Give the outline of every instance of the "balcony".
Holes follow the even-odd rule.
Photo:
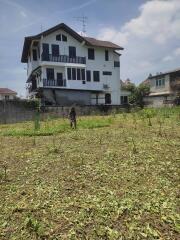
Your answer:
[[[63,55],[55,56],[51,54],[42,54],[41,58],[43,62],[44,61],[54,62],[69,63],[85,64],[86,64],[86,57],[79,57],[79,56],[72,58],[66,55]]]
[[[43,87],[66,87],[67,83],[66,84],[66,79],[58,80],[57,80],[53,79],[55,80],[43,79]]]

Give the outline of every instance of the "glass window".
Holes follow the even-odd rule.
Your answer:
[[[109,61],[109,51],[107,50],[105,50],[105,61]]]
[[[47,76],[47,80],[54,80],[54,69],[52,68],[47,68],[46,71]]]
[[[87,81],[91,81],[91,72],[92,71],[88,70],[86,72],[86,77]]]
[[[95,82],[99,82],[100,80],[99,71],[94,71],[93,73],[93,77]]]
[[[67,68],[67,72],[68,80],[71,80],[72,78],[71,72],[71,68]]]
[[[88,48],[88,59],[93,60],[95,59],[94,49],[92,48]]]
[[[56,35],[56,39],[57,41],[61,41],[61,34],[57,34],[59,35]]]
[[[33,60],[36,61],[37,61],[37,50],[35,49],[33,49]]]
[[[67,42],[67,36],[66,36],[62,34],[62,41]]]
[[[76,80],[76,68],[72,68],[72,80]]]

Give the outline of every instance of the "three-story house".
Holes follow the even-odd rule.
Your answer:
[[[92,38],[82,36],[63,23],[60,24],[37,35],[25,37],[21,61],[23,63],[27,63],[27,84],[28,96],[32,98],[37,97],[41,98],[43,104],[48,105],[59,105],[63,106],[75,104],[84,105],[89,105],[104,104],[117,105],[121,104],[120,73],[120,63],[119,59],[120,55],[116,50],[123,50],[123,48],[113,43],[107,41],[103,41]]]

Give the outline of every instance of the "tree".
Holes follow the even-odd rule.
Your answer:
[[[149,94],[150,92],[150,85],[148,84],[142,83],[138,86],[135,86],[135,84],[131,83],[127,85],[122,89],[124,89],[131,92],[131,95],[129,97],[129,103],[137,105],[141,107],[145,106],[144,105],[144,103],[143,98]]]

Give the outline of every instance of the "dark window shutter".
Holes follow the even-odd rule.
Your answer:
[[[61,41],[61,34],[57,34],[59,35],[56,35],[56,39],[57,41]]]
[[[95,82],[99,82],[100,80],[99,71],[94,71],[93,73],[93,77]]]
[[[85,69],[81,69],[82,80],[85,80]]]
[[[52,68],[47,68],[46,71],[47,76],[47,80],[54,80],[54,69]]]
[[[114,67],[120,67],[120,62],[118,61],[114,61]]]
[[[95,59],[94,49],[92,48],[88,48],[88,59],[93,60]]]
[[[76,68],[72,68],[72,80],[76,80]]]
[[[71,80],[72,78],[71,72],[71,68],[67,68],[67,72],[68,80]]]
[[[105,50],[105,61],[109,61],[109,51],[107,50]]]
[[[77,69],[77,80],[81,80],[81,73],[80,69]]]
[[[52,44],[51,48],[52,46],[52,56],[59,56],[59,45]]]
[[[76,48],[72,46],[69,46],[69,57],[72,58],[76,58]]]
[[[86,72],[86,77],[87,81],[91,81],[91,72],[92,71],[88,70]]]
[[[33,60],[36,61],[37,61],[37,50],[35,49],[33,49]]]
[[[45,43],[43,43],[43,47],[42,60],[47,61],[49,60],[49,44]]]
[[[62,41],[67,42],[67,36],[66,36],[62,34]]]
[[[112,72],[104,71],[103,70],[103,75],[112,75]]]

